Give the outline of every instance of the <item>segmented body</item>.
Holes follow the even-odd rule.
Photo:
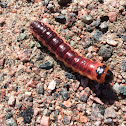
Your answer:
[[[41,41],[44,46],[48,47],[49,50],[56,55],[56,56],[60,61],[64,62],[65,65],[71,68],[76,72],[77,72],[82,75],[87,77],[92,80],[94,80],[100,83],[102,83],[106,81],[111,79],[107,77],[109,77],[108,74],[110,74],[109,68],[101,63],[100,62],[92,61],[91,59],[87,58],[84,57],[79,54],[71,48],[69,44],[68,44],[60,37],[59,36],[50,26],[42,22],[38,21],[35,21],[31,23],[30,26],[31,31],[35,37],[37,37],[38,40]]]

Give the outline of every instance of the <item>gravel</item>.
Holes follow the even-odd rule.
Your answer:
[[[125,10],[126,2],[123,0],[118,0],[114,1],[110,0],[102,1],[104,0],[93,1],[79,0],[60,0],[56,1],[50,0],[28,0],[24,1],[20,0],[4,0],[0,2],[0,124],[4,126],[22,126],[27,125],[31,126],[40,125],[52,126],[63,125],[74,125],[78,126],[82,125],[87,126],[98,126],[102,125],[106,126],[111,125],[125,125],[126,115],[125,116],[126,108],[125,110],[126,102],[125,97],[126,93],[125,84],[126,80],[125,67],[126,46],[125,33],[126,29],[125,16]],[[31,33],[29,25],[34,20],[39,20],[50,26],[52,30],[56,31],[57,35],[62,38],[67,44],[71,44],[72,48],[82,55],[98,62],[101,62],[108,66],[114,75],[112,82],[99,84],[85,77],[82,78],[79,74],[73,73],[71,69],[61,63],[57,59],[48,49],[38,42],[38,41]],[[95,75],[95,70],[93,67],[91,71],[91,76]],[[96,66],[100,64],[97,62]]]

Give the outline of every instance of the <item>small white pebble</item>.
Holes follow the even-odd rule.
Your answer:
[[[114,40],[110,39],[107,39],[107,43],[110,45],[115,46],[117,46],[118,42]]]
[[[119,90],[120,86],[118,83],[115,83],[112,88],[113,88],[114,91],[118,94],[119,94]]]
[[[53,79],[49,84],[48,89],[50,90],[54,90],[56,86],[56,83]]]
[[[13,96],[12,96],[9,98],[8,105],[13,106],[15,104],[16,100],[17,99]]]
[[[30,92],[25,92],[25,96],[29,96],[27,97],[31,96],[32,93]]]

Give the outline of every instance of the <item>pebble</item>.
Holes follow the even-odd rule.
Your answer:
[[[105,104],[97,97],[93,97],[95,96],[90,95],[90,99],[102,105]]]
[[[40,60],[44,59],[44,57],[42,53],[41,52],[37,55],[36,60],[36,61],[40,61]]]
[[[99,50],[98,54],[103,57],[104,60],[106,60],[110,58],[112,54],[112,49],[106,46],[101,46]]]
[[[43,126],[49,126],[50,118],[46,116],[43,116],[41,119],[40,124]]]
[[[23,40],[27,39],[27,35],[25,33],[21,33],[17,38],[17,42],[19,42]]]
[[[59,106],[64,109],[66,109],[68,108],[61,103],[59,103]]]
[[[99,26],[102,32],[107,32],[108,30],[108,25],[106,21],[103,22],[99,25],[101,26]]]
[[[101,31],[97,30],[94,34],[93,36],[96,41],[100,40],[99,39],[103,34]]]
[[[122,62],[121,66],[121,70],[124,72],[126,72],[126,59]]]
[[[113,120],[110,118],[106,119],[104,121],[105,124],[109,124],[109,125],[113,123]]]
[[[44,85],[40,84],[38,84],[36,88],[38,93],[39,94],[45,95],[44,94]]]
[[[85,16],[86,15],[82,16],[81,15],[81,20],[85,23],[89,25],[90,24],[93,22],[93,18],[89,15]]]
[[[31,54],[30,50],[26,49],[18,51],[17,52],[17,56],[20,60],[22,62],[26,62],[30,60],[30,54]]]
[[[13,116],[11,112],[8,112],[5,116],[6,120],[12,118],[10,117],[14,117]]]
[[[107,43],[112,46],[117,46],[118,42],[114,40],[110,39],[107,39]]]
[[[53,68],[54,64],[50,61],[44,61],[46,62],[42,64],[41,63],[39,67],[42,69],[48,70],[52,68]]]
[[[116,12],[110,12],[108,13],[109,21],[114,22],[115,20],[116,22],[117,16]]]
[[[80,95],[80,99],[82,102],[86,102],[90,94],[90,89],[91,88],[87,87],[85,89],[81,91]]]
[[[25,92],[25,96],[27,97],[31,96],[32,92]]]
[[[115,110],[111,107],[109,107],[105,109],[104,117],[107,119],[108,118],[116,118],[116,115]]]
[[[47,6],[49,4],[49,0],[44,0],[46,1],[42,1],[43,6]]]
[[[69,3],[71,0],[58,0],[58,4],[62,6],[63,6]]]
[[[50,90],[54,90],[56,86],[56,83],[53,79],[49,84],[48,89]]]
[[[36,43],[35,41],[31,41],[30,44],[30,48],[31,48],[35,47]]]
[[[23,112],[19,114],[23,117],[24,121],[24,123],[30,123],[34,113],[33,114],[33,109],[30,107],[29,107]]]
[[[37,48],[41,48],[42,47],[40,43],[38,42],[36,42],[36,46]]]
[[[61,89],[60,93],[62,97],[64,100],[68,100],[70,97],[70,96],[69,92],[64,90],[65,89]]]
[[[41,63],[39,67],[42,69],[44,69],[48,70],[52,68],[53,68],[54,64],[50,61],[45,61],[42,65]]]
[[[25,85],[28,87],[36,87],[36,85],[37,83],[31,79],[32,80],[28,81],[29,82]]]
[[[12,95],[13,96],[9,97],[8,105],[13,106],[14,106],[16,102],[16,98]]]
[[[97,20],[93,22],[93,26],[96,28],[98,28],[101,23],[101,19],[97,19]]]
[[[71,79],[76,80],[76,76],[71,73],[66,72],[65,75],[68,79]]]
[[[65,16],[61,14],[62,15],[56,16],[55,15],[55,20],[60,23],[63,24],[67,23],[66,22],[66,20]]]
[[[40,108],[35,108],[34,111],[34,115],[37,116],[40,111]]]
[[[82,43],[84,48],[87,48],[91,46],[92,42],[93,41],[89,38],[81,38],[83,39],[83,43]]]
[[[77,104],[77,109],[82,112],[86,109],[86,104]]]
[[[101,123],[101,121],[97,121],[93,124],[96,126],[101,126],[102,121]]]
[[[88,122],[88,118],[85,116],[80,116],[79,120],[81,121],[79,122],[86,123]]]
[[[6,126],[17,126],[16,122],[15,121],[12,117],[11,119],[7,119],[6,122]]]
[[[69,125],[70,123],[71,117],[69,116],[63,116],[62,124],[63,123],[65,125]]]
[[[101,118],[102,120],[103,116],[101,114],[97,104],[93,103],[92,106],[91,119],[92,120],[96,121],[98,118]]]
[[[117,83],[115,83],[112,88],[118,95],[120,91],[119,88],[120,90],[120,85]]]
[[[0,5],[2,8],[6,8],[8,3],[6,1],[2,1],[0,4]]]
[[[126,42],[126,35],[125,35],[123,36],[122,37],[123,41]]]
[[[55,120],[55,115],[53,111],[50,115],[50,120]]]
[[[87,32],[91,32],[95,29],[93,27],[89,26],[87,26],[86,30]]]
[[[120,86],[120,90],[119,88],[120,92],[120,94],[122,94],[126,96],[126,86]]]
[[[66,16],[66,24],[67,26],[71,26],[76,20],[76,14],[74,13],[67,13]]]
[[[70,100],[69,98],[68,100],[63,102],[63,105],[67,107],[68,108],[69,108],[73,105],[72,104]]]
[[[49,3],[47,7],[47,9],[51,11],[52,13],[54,10],[54,5],[51,3]]]

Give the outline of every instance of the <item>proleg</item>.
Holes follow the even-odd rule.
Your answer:
[[[42,22],[38,21],[33,21],[30,25],[30,29],[33,34],[44,46],[48,47],[49,50],[56,55],[56,56],[60,61],[64,62],[64,64],[68,67],[72,68],[73,70],[73,71],[77,72],[82,75],[87,77],[92,80],[96,81],[99,83],[110,82],[113,78],[113,73],[109,70],[108,66],[105,65],[99,62],[94,61],[88,58],[86,58],[83,56],[82,56],[72,49],[69,44],[66,43],[50,26]]]

